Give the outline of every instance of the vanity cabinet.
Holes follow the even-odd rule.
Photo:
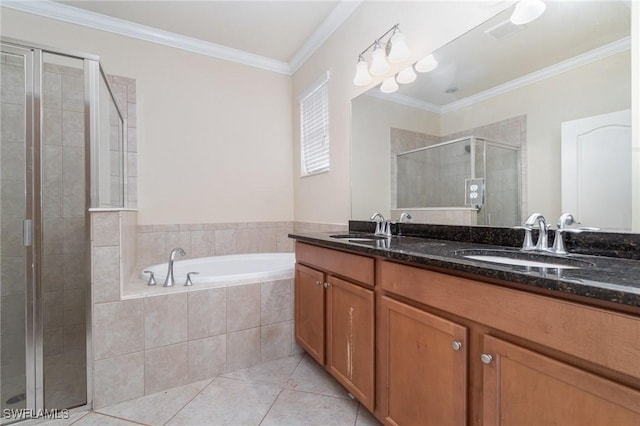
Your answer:
[[[387,297],[382,297],[380,321],[382,380],[386,387],[380,409],[385,413],[385,423],[393,425],[456,426],[463,426],[467,424],[467,364],[468,356],[467,327],[415,308]]]
[[[439,419],[432,424],[466,424],[466,418],[455,418],[454,414],[469,413],[469,425],[533,426],[550,424],[573,425],[640,425],[640,318],[571,302],[387,261],[380,261],[378,270],[383,309],[378,338],[383,347],[378,390],[381,394],[380,416],[388,425],[423,424],[434,415]],[[461,343],[456,354],[446,350],[447,341]],[[463,378],[456,378],[459,372],[464,372]]]
[[[375,351],[374,326],[375,316],[373,283],[374,285],[374,259],[366,257],[312,246],[297,242],[296,247],[296,287],[295,331],[296,341],[315,359],[321,364],[357,399],[370,410],[374,410],[374,373]]]
[[[592,425],[640,425],[640,392],[522,347],[491,336],[485,335],[482,342],[483,350],[481,361],[484,365],[482,389],[483,407],[482,425],[496,425],[533,426],[554,424],[587,426]]]

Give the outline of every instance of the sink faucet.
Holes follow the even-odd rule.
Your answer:
[[[375,212],[370,218],[371,221],[376,221],[375,235],[391,236],[391,227],[389,221],[385,220],[384,216],[382,214]]]
[[[408,221],[410,221],[412,218],[411,214],[407,212],[403,212],[400,216],[397,222],[398,223],[403,223],[404,218],[405,219]]]
[[[185,257],[186,253],[181,247],[177,247],[171,250],[168,265],[167,275],[163,286],[166,287],[173,286],[175,282],[174,275],[173,267],[174,261],[176,254],[180,254],[180,255]]]
[[[547,232],[549,228],[547,224],[543,215],[539,213],[532,213],[527,219],[524,224],[527,227],[531,228],[537,226],[539,230],[539,236],[535,247],[528,248],[537,250],[546,251],[548,250],[548,239]]]
[[[560,217],[557,224],[557,228],[555,232],[553,246],[551,250],[552,251],[558,254],[567,254],[564,244],[563,237],[563,232],[582,232],[578,229],[570,229],[566,227],[568,226],[577,223],[574,218],[572,214],[568,213],[563,213]]]

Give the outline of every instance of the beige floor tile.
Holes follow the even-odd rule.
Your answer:
[[[267,415],[260,424],[262,426],[277,425],[354,425],[357,414],[357,402],[352,400],[284,389]]]
[[[222,425],[258,425],[270,408],[280,392],[281,388],[265,385],[255,384],[219,377],[210,384],[190,403],[184,408],[170,421],[167,425],[205,425],[209,424]]]
[[[382,424],[363,406],[359,404],[358,408],[358,412],[356,421],[355,426],[378,426]]]
[[[135,425],[139,423],[137,423],[118,418],[100,414],[95,412],[91,412],[72,425],[77,426],[120,426]]]
[[[287,384],[291,376],[302,360],[302,356],[298,355],[275,360],[255,367],[239,370],[222,375],[222,377],[230,378],[250,383],[257,383],[283,387]]]
[[[210,380],[202,381],[179,387],[170,390],[149,395],[133,400],[114,405],[97,410],[97,412],[150,425],[163,425],[168,421],[180,410],[186,405],[212,381]]]
[[[286,387],[295,390],[314,393],[329,396],[334,396],[344,398],[349,398],[347,391],[316,362],[306,354],[292,375]]]

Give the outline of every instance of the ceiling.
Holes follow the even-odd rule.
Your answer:
[[[116,18],[240,50],[284,62],[290,62],[295,55],[340,2],[336,0],[308,1],[142,1],[93,1],[56,1],[59,3]]]
[[[342,24],[358,7],[363,0],[131,0],[40,0],[36,1],[2,0],[2,6],[25,12],[185,50],[285,74],[292,75]]]

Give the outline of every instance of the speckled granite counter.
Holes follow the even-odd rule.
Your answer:
[[[504,265],[466,258],[463,250],[517,250],[517,238],[509,236],[498,238],[501,245],[480,244],[476,242],[449,240],[438,238],[428,238],[403,235],[374,241],[361,241],[346,238],[340,239],[331,236],[337,233],[298,233],[288,235],[301,242],[358,253],[445,270],[455,273],[474,276],[481,280],[509,282],[553,292],[559,296],[568,295],[579,296],[583,301],[604,302],[619,304],[620,309],[640,314],[640,260],[577,254],[570,254],[565,257],[587,262],[590,266],[573,269],[557,268],[544,268]],[[358,226],[350,226],[350,233],[357,234]]]

